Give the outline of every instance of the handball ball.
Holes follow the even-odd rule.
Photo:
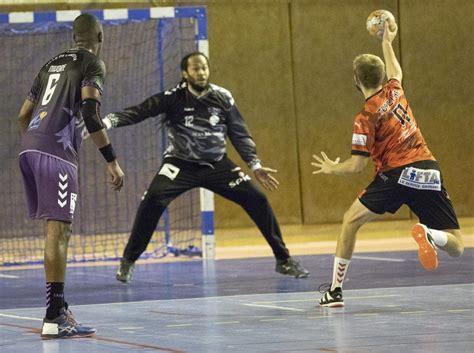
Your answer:
[[[395,18],[392,13],[386,10],[378,10],[371,12],[367,19],[367,29],[370,35],[376,36],[382,39],[384,31],[384,25],[385,21],[389,20],[390,29],[394,31],[396,27],[395,22]]]

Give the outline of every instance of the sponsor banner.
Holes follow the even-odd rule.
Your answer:
[[[412,167],[406,167],[401,174],[398,183],[405,186],[416,189],[423,190],[430,190],[441,191],[441,179],[439,170],[431,169],[420,169]]]
[[[352,136],[352,145],[366,146],[367,140],[367,135],[354,133]]]

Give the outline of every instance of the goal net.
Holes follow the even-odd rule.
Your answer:
[[[26,202],[18,162],[20,139],[17,117],[20,108],[33,82],[35,76],[45,62],[55,55],[73,46],[71,21],[61,22],[59,12],[54,13],[8,14],[8,22],[0,15],[0,45],[3,50],[0,74],[0,96],[2,101],[0,139],[0,201],[0,265],[38,263],[43,261],[45,222],[30,220],[27,216]],[[80,152],[79,175],[80,188],[68,257],[69,262],[112,260],[119,258],[127,241],[141,197],[159,168],[166,143],[166,136],[154,117],[139,124],[108,132],[127,178],[122,192],[114,192],[107,186],[104,160],[90,140],[84,141]],[[101,19],[120,16],[120,11],[126,11],[127,18],[103,20],[105,38],[101,56],[107,66],[107,73],[101,111],[103,115],[141,102],[151,95],[175,85],[180,79],[180,60],[185,54],[198,49],[198,27],[202,25],[196,17],[181,17],[151,18],[152,9],[144,10],[113,10],[95,11]],[[200,255],[201,229],[200,196],[199,190],[192,190],[174,201],[162,217],[150,244],[142,258],[156,258],[171,253],[175,254]]]

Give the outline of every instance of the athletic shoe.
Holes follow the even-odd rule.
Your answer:
[[[45,318],[43,320],[42,332],[41,335],[42,339],[72,338],[77,338],[90,337],[96,333],[96,329],[91,327],[83,326],[76,321],[70,310],[66,308],[61,308],[59,316],[52,320]]]
[[[120,264],[118,269],[116,273],[116,279],[124,283],[129,283],[132,279],[135,263],[128,260],[124,258],[120,259]]]
[[[300,263],[296,260],[290,257],[291,258],[289,258],[285,260],[277,260],[275,271],[282,274],[294,276],[296,278],[307,278],[309,275],[309,271],[302,267]]]
[[[337,287],[333,290],[331,290],[331,284],[325,283],[319,287],[318,291],[324,295],[319,301],[320,306],[333,308],[336,307],[344,307],[344,303],[342,293],[342,289],[339,287]]]
[[[412,226],[412,236],[417,243],[419,247],[418,253],[419,261],[426,271],[436,270],[438,266],[437,250],[436,252],[437,248],[430,234],[428,228],[424,225],[419,223]]]

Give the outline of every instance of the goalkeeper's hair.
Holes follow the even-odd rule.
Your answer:
[[[353,67],[354,73],[357,78],[362,85],[367,88],[375,88],[379,87],[382,83],[384,79],[385,75],[385,67],[384,63],[381,58],[375,55],[369,54],[363,54],[356,57],[353,62]]]
[[[198,56],[203,56],[206,60],[208,67],[209,65],[209,60],[207,56],[203,53],[198,51],[194,52],[193,52],[186,55],[182,58],[180,66],[182,71],[187,71],[188,65],[188,61],[191,57]]]

